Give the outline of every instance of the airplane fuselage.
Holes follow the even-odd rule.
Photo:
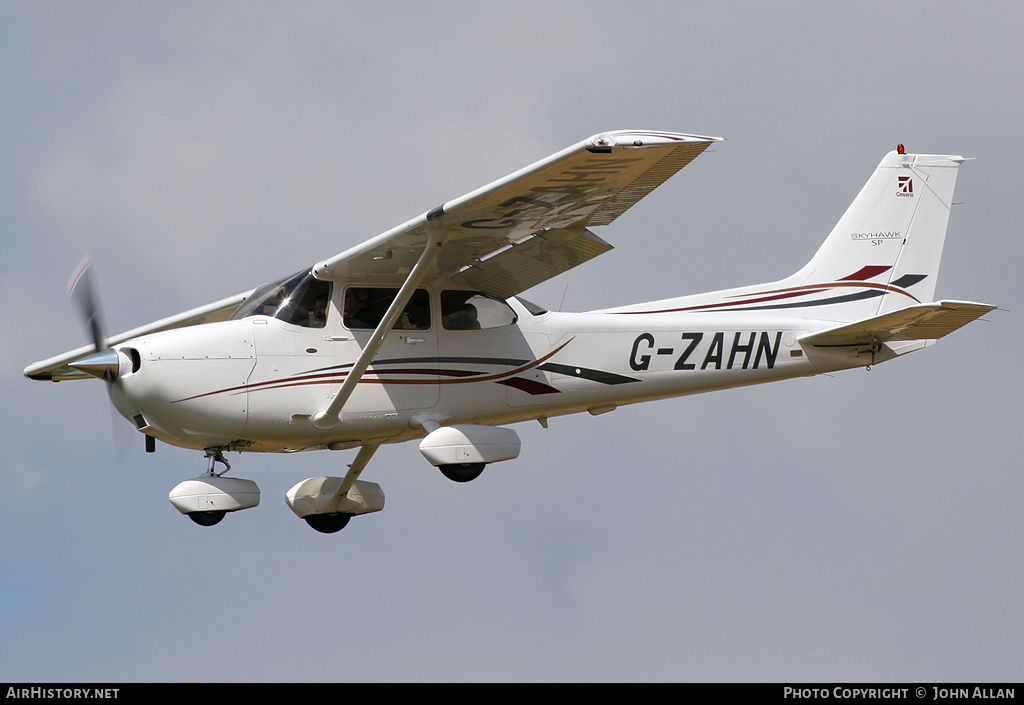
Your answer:
[[[336,395],[370,331],[346,326],[334,306],[324,328],[305,327],[262,315],[147,335],[117,346],[122,359],[137,359],[132,369],[123,369],[113,395],[118,410],[146,434],[172,444],[192,448],[228,447],[240,451],[295,451],[404,441],[426,433],[415,421],[425,415],[446,424],[467,423],[502,424],[586,411],[596,415],[626,404],[802,376],[872,363],[872,356],[864,350],[846,350],[834,356],[807,354],[798,338],[832,323],[780,316],[774,320],[737,313],[627,313],[609,312],[532,314],[519,300],[511,299],[511,321],[476,329],[447,329],[435,314],[429,327],[392,330],[346,406],[337,427],[320,431],[309,420]],[[437,293],[426,287],[434,306]]]

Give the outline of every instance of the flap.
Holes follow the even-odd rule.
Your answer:
[[[458,271],[449,277],[455,282],[504,299],[511,297],[611,249],[610,245],[586,229],[579,230],[551,229],[538,232]]]

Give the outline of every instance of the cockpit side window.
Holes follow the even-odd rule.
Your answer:
[[[374,330],[384,317],[388,309],[398,293],[399,289],[378,287],[350,287],[345,290],[344,311],[344,325],[352,330],[363,329]],[[430,295],[426,289],[416,289],[393,327],[396,330],[425,330],[431,328]]]
[[[263,315],[273,317],[291,324],[304,327],[321,328],[326,326],[328,304],[331,293],[331,284],[314,278],[310,270],[303,271],[279,281],[259,286],[249,297],[231,316],[231,321],[253,316]]]

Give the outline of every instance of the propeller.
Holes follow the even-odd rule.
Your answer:
[[[68,365],[70,367],[103,380],[106,384],[108,396],[113,401],[113,387],[118,375],[120,364],[119,355],[115,349],[111,348],[106,337],[99,305],[94,286],[90,259],[87,256],[77,268],[68,285],[69,296],[77,307],[85,325],[86,331],[97,351]],[[120,414],[111,406],[111,421],[114,437],[114,448],[118,461],[118,468],[125,469],[132,453],[134,434],[119,420]],[[147,450],[152,446],[152,440],[147,435]]]
[[[95,347],[96,352],[68,365],[73,368],[111,383],[116,379],[119,367],[118,353],[109,347],[104,331],[100,312],[92,281],[91,260],[87,257],[82,261],[69,283],[69,296],[75,302],[85,323],[86,329]]]

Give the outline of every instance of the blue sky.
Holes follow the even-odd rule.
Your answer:
[[[0,679],[9,681],[938,680],[1019,680],[1024,643],[1019,401],[1020,131],[1019,48],[1024,12],[1014,3],[907,2],[895,4],[743,3],[378,3],[298,2],[121,3],[7,2],[0,4],[0,266],[3,459],[0,463]],[[530,292],[542,304],[585,310],[778,279],[803,266],[888,149],[974,156],[961,168],[937,296],[995,303],[1004,308],[920,353],[871,369],[632,407],[518,427],[523,453],[463,487],[444,480],[410,445],[381,448],[362,477],[385,487],[388,507],[332,536],[316,534],[290,514],[283,493],[302,478],[341,472],[352,453],[239,456],[232,473],[260,483],[262,505],[205,530],[180,517],[166,499],[170,487],[205,470],[202,454],[166,447],[146,456],[136,435],[120,453],[101,384],[35,384],[20,375],[25,365],[86,342],[64,288],[82,255],[92,254],[108,328],[119,331],[244,290],[318,261],[598,131],[625,128],[661,129],[727,138],[600,234],[617,249]]]

